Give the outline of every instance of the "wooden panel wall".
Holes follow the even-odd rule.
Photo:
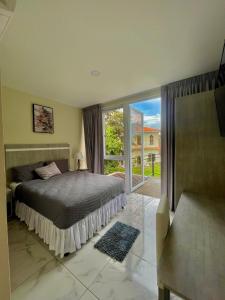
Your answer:
[[[189,191],[203,193],[207,193],[212,195],[225,196],[225,138],[221,137],[219,131],[214,95],[214,91],[202,93],[176,99],[176,134],[175,157],[175,198],[176,204],[179,200],[180,196],[183,191]]]
[[[61,143],[57,144],[5,144],[5,148],[7,183],[9,183],[12,181],[11,174],[11,170],[13,167],[35,163],[40,161],[44,161],[44,162],[53,160],[64,159],[69,159],[70,155],[70,151],[69,144],[65,143]]]

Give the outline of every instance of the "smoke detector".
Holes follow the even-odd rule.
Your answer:
[[[90,74],[92,75],[90,76],[96,77],[100,76],[101,72],[97,70],[91,70]]]

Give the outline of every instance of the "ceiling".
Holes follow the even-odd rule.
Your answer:
[[[127,0],[18,0],[15,14],[1,42],[0,49],[0,60],[2,71],[2,80],[4,85],[41,97],[53,99],[80,107],[108,101],[157,87],[170,82],[216,69],[219,64],[225,32],[225,0]],[[92,76],[90,72],[96,70],[100,72],[100,76]]]

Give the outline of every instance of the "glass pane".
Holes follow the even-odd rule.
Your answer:
[[[161,164],[160,166],[161,158],[160,160],[161,144],[161,131],[160,127],[161,119],[161,98],[154,98],[156,99],[151,99],[131,104],[131,107],[143,113],[144,121],[143,140],[144,148],[144,172],[145,180],[149,180],[151,176],[157,177],[160,181],[160,176],[161,170],[160,172]]]
[[[123,113],[123,109],[121,108],[109,111],[103,113],[104,121],[104,126],[105,146],[104,144],[105,150],[105,154],[108,155],[123,155],[124,153],[124,132]]]
[[[143,171],[142,154],[142,113],[139,112],[133,109],[131,109],[131,142],[132,140],[131,148],[132,170],[132,188],[139,184],[143,181],[143,174],[142,169]]]
[[[120,177],[125,179],[125,163],[124,161],[114,160],[104,160],[104,174],[107,175],[113,175],[117,177]]]

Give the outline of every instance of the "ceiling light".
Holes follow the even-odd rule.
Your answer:
[[[96,70],[93,70],[90,72],[91,76],[97,77],[100,76],[101,72],[100,74],[100,71]]]

